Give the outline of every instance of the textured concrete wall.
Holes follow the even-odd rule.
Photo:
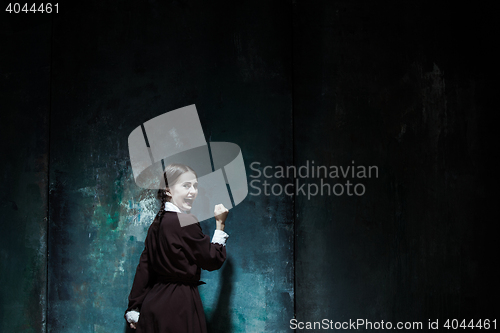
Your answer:
[[[139,4],[130,2],[116,8],[98,8],[97,1],[88,12],[73,11],[55,20],[54,30],[50,176],[49,289],[48,326],[52,332],[114,332],[125,329],[123,314],[147,229],[159,208],[154,191],[144,190],[135,185],[129,161],[127,142],[129,133],[143,122],[171,110],[191,104],[196,104],[207,140],[236,142],[247,160],[291,162],[291,141],[290,34],[281,6],[262,3],[224,5],[220,4],[147,3]],[[207,285],[199,287],[211,331],[242,332],[284,331],[293,312],[293,236],[290,199],[272,197],[264,200],[249,197],[244,203],[232,210],[227,229],[231,237],[228,244],[228,261],[222,270],[201,276]],[[216,224],[214,220],[202,223],[206,233],[212,234]]]
[[[50,18],[41,16],[34,17],[12,16],[2,13],[0,41],[0,127],[0,267],[0,332],[45,332],[46,306],[47,227],[48,177],[48,127],[47,120],[50,107]]]
[[[499,312],[494,300],[493,252],[494,240],[487,229],[494,224],[490,181],[492,166],[488,156],[492,144],[485,126],[490,109],[486,77],[487,65],[480,62],[489,31],[481,24],[488,20],[482,8],[469,9],[426,2],[362,2],[327,1],[315,2],[297,1],[294,6],[294,146],[297,166],[314,159],[316,165],[376,165],[379,170],[379,178],[348,178],[352,183],[364,183],[367,192],[362,196],[323,196],[309,200],[302,195],[296,199],[296,311],[298,320],[311,321],[327,318],[337,321],[364,319],[375,321],[418,321],[455,319],[490,318]],[[345,183],[345,178],[333,182]]]
[[[493,318],[497,314],[494,246],[493,155],[495,123],[491,117],[493,89],[488,80],[490,36],[487,9],[450,7],[434,3],[314,1],[246,2],[121,2],[111,5],[96,1],[61,5],[59,15],[2,14],[0,63],[1,83],[1,134],[0,332],[127,332],[123,315],[147,228],[159,208],[153,193],[136,187],[129,162],[127,137],[134,128],[159,114],[195,103],[207,140],[235,142],[241,147],[250,182],[257,173],[249,164],[260,161],[260,167],[293,165],[378,166],[378,177],[359,179],[325,179],[329,183],[362,182],[366,190],[363,196],[250,195],[230,213],[228,224],[228,260],[220,271],[203,273],[200,289],[210,332],[288,332],[291,317],[304,321],[364,319],[375,321],[414,321]],[[296,179],[271,177],[267,182],[284,186]],[[206,234],[213,234],[214,220],[201,223]],[[298,179],[303,184],[319,184],[320,179]]]

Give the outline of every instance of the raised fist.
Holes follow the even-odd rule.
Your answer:
[[[224,224],[228,214],[228,209],[227,209],[222,205],[224,204],[217,204],[219,205],[215,205],[214,214],[214,216],[217,222]]]

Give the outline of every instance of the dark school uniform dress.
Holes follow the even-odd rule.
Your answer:
[[[140,314],[136,333],[207,333],[205,316],[197,285],[205,283],[200,281],[201,268],[210,271],[220,269],[226,258],[226,246],[216,243],[212,243],[209,236],[204,234],[198,221],[194,215],[167,211],[163,215],[158,229],[150,225],[145,242],[145,248],[140,257],[131,291],[127,311],[137,310]],[[182,227],[179,220],[179,216],[184,221],[192,219],[191,224]]]

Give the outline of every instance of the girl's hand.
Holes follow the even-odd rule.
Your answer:
[[[132,329],[136,329],[137,321],[138,323],[140,313],[138,311],[134,310],[130,311],[129,310],[126,314],[126,319]]]
[[[215,206],[214,212],[214,216],[216,220],[216,225],[218,230],[224,230],[225,222],[226,219],[228,214],[228,209],[227,209],[222,205],[224,204],[219,204]]]

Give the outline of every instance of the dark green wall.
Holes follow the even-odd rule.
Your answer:
[[[126,4],[117,8],[95,8],[94,14],[74,12],[61,16],[54,25],[50,184],[53,194],[50,198],[49,268],[48,319],[49,329],[55,331],[85,331],[108,332],[124,328],[123,312],[145,236],[145,232],[159,208],[152,191],[140,189],[134,183],[128,155],[127,141],[129,133],[142,123],[165,112],[190,104],[196,104],[207,140],[236,142],[241,148],[245,159],[279,160],[290,164],[292,148],[290,70],[290,35],[279,4],[257,6],[205,4],[196,9],[180,4]],[[240,332],[283,330],[293,313],[293,269],[291,199],[271,198],[266,201],[250,198],[232,211],[227,230],[231,236],[228,261],[221,271],[202,275],[208,285],[200,287],[210,327],[216,330]],[[213,233],[215,220],[203,223],[206,233]],[[278,152],[270,142],[282,147]]]
[[[178,1],[118,2],[111,5],[95,1],[60,5],[60,14],[1,14],[0,91],[1,132],[0,332],[126,332],[123,314],[148,225],[159,208],[152,192],[135,186],[129,160],[127,142],[129,133],[143,122],[171,110],[195,103],[207,140],[233,142],[240,145],[250,181],[252,161],[271,166],[334,165],[377,165],[379,178],[350,180],[363,183],[367,191],[361,196],[249,196],[229,213],[228,259],[221,270],[201,275],[206,284],[200,287],[210,332],[288,332],[290,318],[306,321],[332,320],[413,321],[492,318],[498,314],[493,224],[494,198],[492,155],[494,151],[493,89],[489,82],[491,23],[488,8],[448,6],[440,3],[310,1],[208,2]],[[201,223],[206,234],[213,234],[213,220]],[[273,178],[267,181],[284,185],[294,180]],[[319,179],[299,180],[319,184]]]
[[[297,2],[294,13],[294,147],[296,165],[312,159],[318,165],[376,165],[379,169],[379,179],[352,179],[366,185],[364,196],[318,197],[308,200],[302,196],[296,199],[296,313],[299,320],[330,318],[340,321],[359,318],[374,321],[418,321],[455,319],[492,318],[499,313],[495,304],[498,273],[494,273],[494,239],[489,229],[495,224],[493,196],[492,133],[487,124],[491,119],[492,88],[488,84],[488,23],[487,8],[450,6],[424,2]]]
[[[21,16],[15,18],[2,12],[0,42],[0,136],[1,140],[0,149],[0,326],[0,332],[45,332],[46,310],[47,253],[48,155],[49,139],[48,116],[50,109],[50,36],[51,26],[49,17],[36,16],[29,19]]]

